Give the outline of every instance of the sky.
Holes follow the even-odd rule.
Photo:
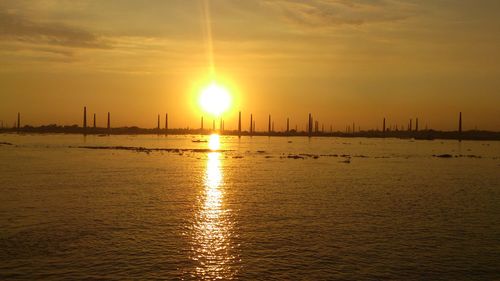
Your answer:
[[[500,0],[438,0],[330,0],[174,0],[162,1],[99,0],[93,1],[49,0],[26,1],[2,0],[0,4],[0,120],[7,126],[13,126],[18,112],[22,112],[22,124],[81,124],[84,105],[89,114],[96,113],[98,126],[105,126],[107,111],[111,112],[113,126],[156,127],[157,114],[169,113],[170,127],[198,128],[201,114],[197,101],[200,91],[214,79],[229,90],[233,98],[231,110],[224,115],[226,129],[236,128],[238,110],[242,111],[244,128],[252,112],[259,130],[266,130],[268,114],[272,114],[276,130],[284,128],[288,116],[292,127],[305,128],[308,112],[327,128],[332,125],[335,130],[344,130],[346,125],[354,122],[363,129],[381,128],[384,116],[389,126],[406,126],[410,118],[419,118],[420,126],[443,130],[456,130],[459,111],[463,114],[464,129],[500,130]]]

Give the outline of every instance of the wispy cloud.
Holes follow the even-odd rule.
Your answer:
[[[0,10],[0,40],[5,41],[16,41],[37,44],[53,45],[60,46],[80,48],[110,48],[110,46],[105,40],[94,34],[83,29],[56,22],[35,22],[17,13]]]
[[[399,21],[407,19],[416,14],[415,6],[410,3],[396,0],[374,0],[370,1],[358,0],[351,1],[343,0],[313,0],[309,1],[287,0],[264,0],[264,4],[281,13],[284,19],[295,24],[307,27],[320,27],[324,28],[333,27],[341,25],[363,25],[367,24]]]

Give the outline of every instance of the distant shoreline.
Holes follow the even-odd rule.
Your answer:
[[[500,141],[500,132],[472,130],[460,132],[454,131],[441,131],[431,130],[409,131],[382,131],[374,130],[354,132],[314,132],[310,134],[307,132],[301,131],[297,132],[293,130],[289,132],[253,132],[243,131],[240,133],[236,130],[227,130],[223,131],[215,130],[187,129],[151,129],[135,127],[103,128],[84,128],[76,126],[59,126],[52,125],[37,127],[27,126],[19,128],[6,128],[0,129],[0,134],[7,133],[32,134],[76,134],[106,136],[109,135],[209,135],[215,133],[222,135],[235,136],[252,136],[287,137],[337,137],[354,138],[358,137],[363,138],[393,138],[423,140],[481,140]]]

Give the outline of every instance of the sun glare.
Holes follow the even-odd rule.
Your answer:
[[[231,97],[228,91],[224,88],[214,83],[211,84],[202,91],[199,100],[200,105],[204,111],[214,115],[218,116],[225,112],[229,107],[231,103]]]
[[[212,134],[209,139],[208,144],[209,149],[214,151],[219,149],[220,147],[220,139],[218,134]]]

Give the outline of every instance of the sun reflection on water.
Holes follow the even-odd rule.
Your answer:
[[[230,210],[225,207],[224,202],[224,188],[223,173],[221,167],[221,153],[215,151],[208,154],[204,179],[204,186],[199,196],[198,203],[198,208],[196,212],[193,228],[192,240],[193,244],[192,251],[192,258],[196,263],[196,268],[193,274],[196,279],[203,279],[208,280],[221,279],[223,280],[235,278],[237,271],[235,265],[237,259],[234,253],[234,247],[232,239],[233,230]],[[216,150],[220,147],[218,135],[212,135],[208,144],[211,150]]]
[[[220,148],[220,138],[218,134],[213,134],[211,135],[210,135],[208,143],[208,148],[213,151],[221,149]]]

